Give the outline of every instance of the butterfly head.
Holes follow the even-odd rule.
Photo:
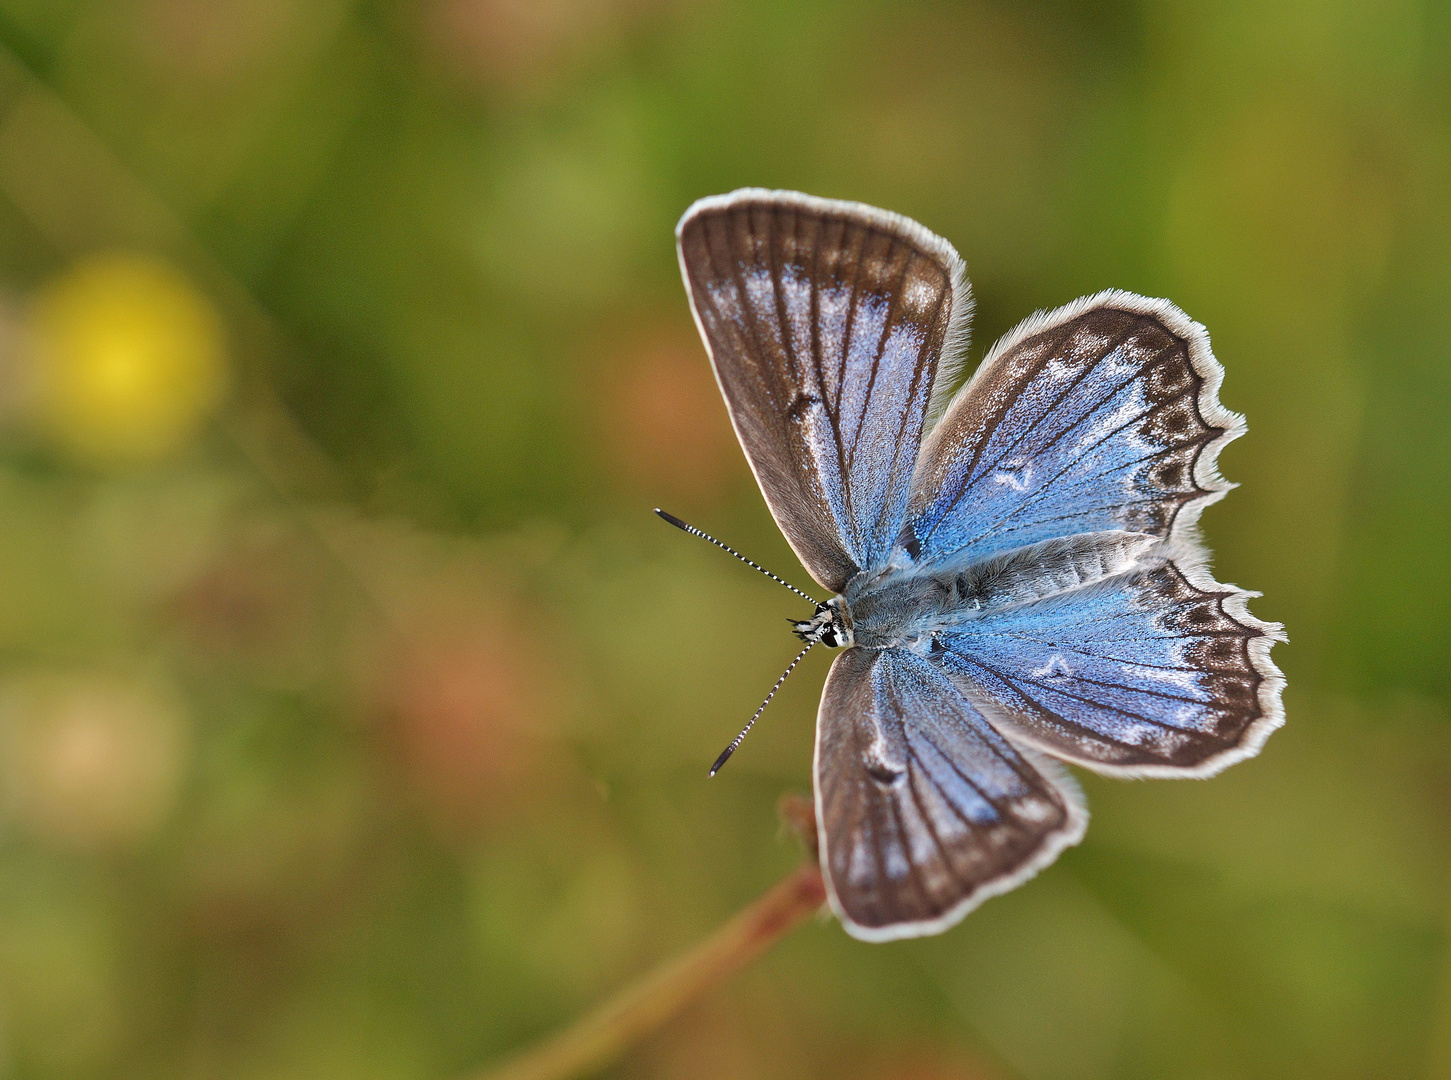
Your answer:
[[[803,642],[820,643],[832,648],[850,646],[855,643],[850,613],[843,599],[838,596],[824,603],[819,604],[812,618],[805,621],[791,620],[794,632]]]

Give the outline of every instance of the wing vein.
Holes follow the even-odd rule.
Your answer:
[[[911,401],[919,400],[916,392],[931,365],[926,359],[931,353],[931,342],[925,335],[915,357]],[[913,409],[908,408],[899,422],[892,465],[894,473],[898,465],[904,446],[906,427],[912,416]],[[944,305],[951,296],[951,286],[941,292],[933,309],[932,317],[925,325],[929,327],[935,326]],[[874,524],[878,531],[888,507],[884,501]],[[920,449],[920,444],[912,449],[914,465]],[[925,402],[930,400],[933,389],[929,387],[926,397],[921,399]]]
[[[896,287],[889,295],[891,299],[872,357],[871,371],[868,379],[860,413],[856,421],[847,467],[849,472],[854,472],[855,455],[876,388],[877,378],[886,342],[894,324],[894,315],[899,311],[899,299],[911,261],[910,249],[908,249]],[[889,261],[889,257],[900,247],[906,248],[906,244],[900,244],[895,237],[873,232],[870,236],[881,237],[887,241],[887,249],[884,255],[884,261]]]
[[[953,759],[927,731],[923,730],[920,735],[938,754],[948,766],[964,783],[975,791],[984,802],[991,806],[1000,819],[1006,819],[1007,815],[997,800],[988,794],[984,788],[961,770]],[[972,823],[965,818],[964,819],[972,828]],[[1001,755],[995,755],[1001,759]]]
[[[794,377],[800,390],[805,389],[801,365],[797,356],[782,291],[781,266],[776,245],[776,223],[774,215],[767,214],[766,242],[767,262],[772,285],[772,295],[776,310],[776,316],[782,348],[790,366],[789,374]]]
[[[1048,406],[1044,407],[1039,416],[1029,423],[1018,436],[1001,449],[991,463],[997,465],[1010,453],[1016,449],[1045,422],[1049,419],[1066,398],[1084,382],[1104,361],[1133,335],[1135,327],[1131,327],[1102,349],[1099,354]],[[1021,389],[1031,384],[1056,356],[1056,352],[1051,352],[1036,364],[1029,375],[1021,381],[1019,394],[1005,404],[988,432],[989,436],[995,433],[1006,413],[1021,398]],[[1094,401],[1088,409],[1089,416],[1109,398],[1141,376],[1145,369],[1160,361],[1146,361],[1133,375]],[[1051,449],[1074,426],[1083,421],[1081,419],[1050,438],[1043,449]],[[985,470],[972,477],[973,484],[985,474]]]
[[[965,495],[969,487],[976,483],[978,476],[978,467],[988,450],[992,436],[1008,411],[1019,398],[1019,394],[1015,394],[999,407],[992,416],[985,418],[979,429],[983,432],[981,442],[973,455],[970,465],[964,469],[949,504],[955,506]],[[1070,323],[1056,329],[1057,335],[1056,342],[1020,382],[1020,387],[1031,383],[1072,334],[1074,328]],[[1045,416],[1052,412],[1088,375],[1101,361],[1102,355],[1072,381],[1045,411]],[[924,544],[936,529],[936,524],[923,539]],[[1125,335],[1111,347],[1115,348],[1129,335]],[[1027,435],[1026,430],[1018,441]]]
[[[1021,696],[1037,705],[1042,711],[1071,726],[1100,738],[1100,734],[1063,716],[1037,700],[1024,689],[1028,686],[1049,691],[1100,709],[1143,722],[1165,730],[1183,734],[1197,735],[1209,740],[1226,744],[1233,741],[1205,734],[1196,729],[1179,727],[1120,707],[1107,705],[1057,687],[1048,687],[1039,681],[1023,677],[1010,677],[1001,670],[979,659],[973,662],[996,675],[1000,680],[1018,690]]]
[[[1067,652],[1094,659],[1135,668],[1144,668],[1158,671],[1203,674],[1203,669],[1199,668],[1154,663],[1137,660],[1129,660],[1081,647],[1017,632],[1001,631],[992,636],[1009,638],[1031,644],[1040,645],[1052,650]],[[1105,641],[1140,642],[1143,638],[1103,639],[1095,639],[1095,641]]]
[[[923,822],[938,852],[949,877],[958,885],[964,896],[971,892],[973,887],[961,877],[933,821],[926,811],[918,786],[918,772],[926,770],[920,758],[908,742],[909,762],[916,763],[917,768],[909,768],[908,777],[908,787],[919,816]],[[971,831],[972,826],[940,788],[939,793],[942,802],[946,803]]]

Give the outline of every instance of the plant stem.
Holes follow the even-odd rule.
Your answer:
[[[558,1080],[583,1075],[608,1063],[624,1050],[683,1010],[688,1004],[748,964],[782,936],[820,908],[826,897],[819,867],[806,862],[701,943],[670,960],[537,1047],[497,1067],[474,1076],[473,1080]]]

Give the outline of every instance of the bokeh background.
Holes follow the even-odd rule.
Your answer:
[[[704,770],[794,652],[782,618],[806,613],[790,595],[650,515],[661,504],[804,584],[737,449],[678,283],[671,227],[693,198],[754,184],[864,200],[919,218],[964,253],[978,300],[973,356],[1029,312],[1110,286],[1171,298],[1208,326],[1228,373],[1223,399],[1251,422],[1222,465],[1243,487],[1205,517],[1221,578],[1265,591],[1255,613],[1287,623],[1288,724],[1259,757],[1208,783],[1083,781],[1095,816],[1086,843],[940,938],[872,947],[816,922],[615,1065],[610,1077],[895,1080],[1451,1077],[1451,199],[1451,6],[1437,0],[1050,0],[907,3],[691,0],[0,0],[0,1077],[449,1080],[537,1038],[720,923],[800,858],[773,809],[782,792],[808,790],[814,708],[829,655],[809,656],[727,770],[708,783]]]

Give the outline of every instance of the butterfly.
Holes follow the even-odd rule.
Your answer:
[[[993,346],[969,381],[952,395],[973,306],[962,260],[950,244],[910,219],[861,204],[746,188],[692,204],[675,231],[689,301],[737,435],[776,523],[814,580],[835,595],[794,627],[804,642],[840,648],[825,683],[816,726],[814,785],[820,858],[830,906],[851,935],[874,942],[941,932],[985,899],[1018,886],[1083,837],[1088,816],[1080,790],[1059,761],[1118,777],[1206,777],[1255,754],[1282,720],[1283,677],[1268,655],[1283,629],[1248,614],[1250,592],[1214,581],[1196,525],[1202,510],[1229,491],[1215,460],[1246,424],[1217,400],[1223,373],[1203,328],[1168,301],[1108,290],[1027,319]]]

